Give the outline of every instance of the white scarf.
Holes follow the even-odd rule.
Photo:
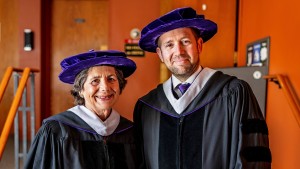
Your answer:
[[[71,111],[78,116],[84,121],[99,134],[102,136],[108,136],[112,134],[114,132],[118,125],[120,121],[120,116],[118,112],[113,109],[109,117],[104,121],[101,120],[96,114],[85,107],[86,106],[81,105],[77,105],[69,109],[69,111]]]

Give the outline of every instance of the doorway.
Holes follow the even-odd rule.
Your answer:
[[[61,71],[60,62],[66,57],[89,51],[91,49],[98,50],[107,48],[108,40],[108,32],[109,30],[108,25],[109,21],[108,12],[108,0],[52,0],[51,19],[51,38],[50,63],[51,63],[49,76],[50,75],[50,109],[49,115],[53,115],[66,110],[74,106],[73,102],[74,100],[70,93],[71,87],[73,85],[65,84],[58,79],[58,76]]]

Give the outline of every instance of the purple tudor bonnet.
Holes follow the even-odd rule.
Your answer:
[[[132,74],[133,74],[136,69],[136,64],[132,60],[127,58],[126,54],[123,52],[118,51],[114,50],[98,51],[90,50],[89,52],[83,53],[65,58],[60,64],[62,68],[62,72],[58,76],[61,81],[65,83],[73,84],[78,73],[79,73],[83,70],[94,66],[105,65],[110,65],[115,67],[119,69],[123,72],[124,78],[128,77]]]
[[[204,15],[198,15],[194,9],[189,7],[184,8],[179,8],[172,11],[166,14],[155,20],[142,29],[141,34],[141,38],[139,42],[140,48],[146,51],[151,52],[156,52],[157,44],[157,40],[162,34],[174,29],[188,27],[194,28],[199,31],[199,35],[203,40],[204,43],[214,36],[217,31],[217,24],[209,20],[205,19]]]

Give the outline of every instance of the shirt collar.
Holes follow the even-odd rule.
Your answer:
[[[165,82],[163,84],[163,89],[166,96],[173,109],[179,114],[181,114],[196,97],[201,91],[204,87],[208,81],[213,75],[213,74],[217,71],[209,68],[202,68],[198,75],[197,73],[194,81],[184,95],[178,99],[178,98],[175,97],[172,90],[171,91],[172,81],[171,77]]]
[[[172,77],[172,83],[174,91],[176,87],[181,83],[188,83],[192,84],[192,83],[201,71],[202,70],[202,66],[199,66],[197,70],[184,82],[182,82],[178,79],[172,74],[171,79]]]

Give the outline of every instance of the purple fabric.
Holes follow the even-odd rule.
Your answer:
[[[136,64],[131,59],[125,58],[127,57],[125,53],[124,52],[116,51],[117,50],[98,51],[90,50],[89,52],[83,53],[66,58],[60,63],[62,70],[62,71],[59,75],[59,79],[63,82],[71,84],[73,84],[77,74],[81,72],[81,71],[90,67],[104,65],[108,65],[113,66],[119,69],[123,72],[125,78],[130,76],[136,69]]]
[[[186,83],[184,84],[180,84],[178,87],[181,93],[184,94],[189,87],[190,87],[190,83]]]
[[[208,41],[211,37],[213,37],[217,31],[217,24],[209,20],[205,19],[204,15],[198,15],[194,9],[189,7],[179,8],[172,11],[166,14],[155,20],[142,29],[141,34],[141,38],[139,42],[140,48],[146,51],[152,52],[156,52],[157,45],[156,41],[162,34],[171,30],[179,28],[188,27],[194,28],[199,31],[199,34],[202,38],[204,42]]]

